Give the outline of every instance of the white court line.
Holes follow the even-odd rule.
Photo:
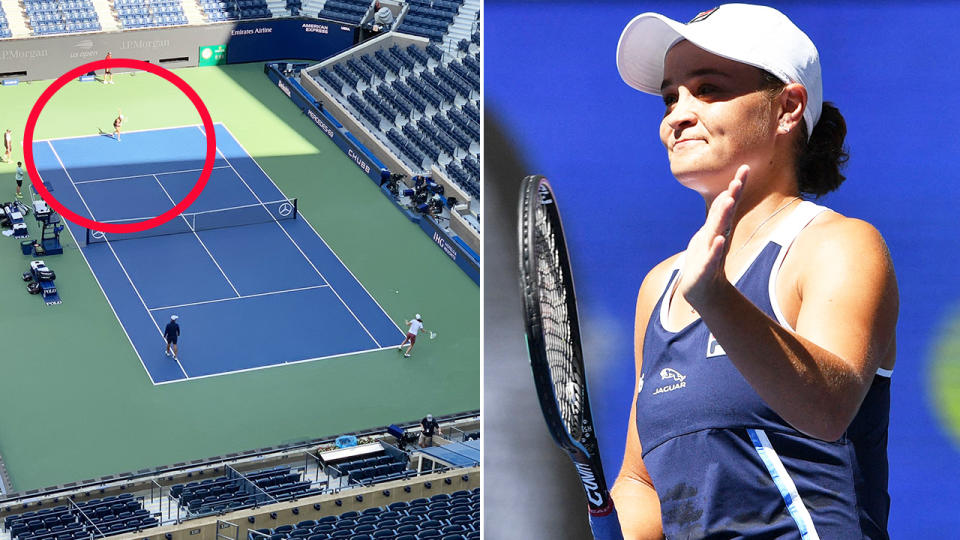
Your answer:
[[[389,346],[337,354],[328,356],[319,357],[290,361],[284,361],[283,363],[273,364],[217,373],[195,376],[190,378],[191,381],[196,380],[234,374],[250,372],[297,364],[305,363],[359,354],[388,350],[396,350],[396,345],[389,345]],[[184,382],[179,379],[154,383],[154,386],[158,386],[175,383]]]
[[[73,182],[76,184],[85,184],[129,179],[152,176],[167,175],[190,172],[202,172],[204,169],[190,169],[186,170],[182,170],[139,175],[119,177],[100,179]],[[229,166],[216,166],[212,169],[229,169]]]
[[[113,307],[102,286],[89,264],[89,262],[81,249],[81,253],[90,268],[91,272],[104,294],[124,332],[127,336],[133,348],[152,383],[157,384],[150,373],[132,340],[127,333],[122,321]],[[59,155],[56,151],[51,141],[46,141],[61,167],[74,188],[91,217],[91,219],[95,219],[95,216],[76,186],[77,185],[73,185],[73,180]],[[145,308],[147,307],[142,297],[109,241],[106,241],[107,244],[128,280],[131,286]],[[148,314],[163,339],[163,332],[148,309]],[[183,367],[177,359],[178,365],[186,378],[190,379]]]
[[[238,300],[242,299],[301,291],[329,287],[329,285],[318,285],[292,289],[245,295],[237,297],[225,298],[175,305],[150,308],[150,311],[157,311],[167,309],[172,309],[192,306],[213,303]]]
[[[191,226],[189,221],[181,213],[179,216],[187,225],[192,231],[194,235],[208,255],[220,271],[223,276],[234,291],[237,296],[241,296],[238,291],[210,251],[199,236],[193,226]],[[152,175],[155,179],[160,187],[172,204],[177,205],[176,201],[173,199],[159,180],[156,175]]]
[[[392,322],[397,330],[405,336],[406,332],[397,325],[382,306],[366,288],[339,256],[329,245],[312,224],[301,214],[300,218],[303,219],[322,242],[354,279],[381,310],[386,317]],[[221,123],[216,123],[224,128],[230,135],[234,141],[257,166],[261,171],[270,181],[283,196],[283,198],[289,199],[270,177],[236,137],[232,133],[226,125]]]
[[[202,127],[203,123],[199,124],[189,124],[185,125],[161,128],[148,128],[136,130],[125,130],[121,133],[125,134],[147,132],[173,130],[199,126]],[[68,140],[97,137],[101,137],[105,135],[111,135],[104,131],[102,134],[88,135],[83,135],[62,137],[50,138],[35,142]]]
[[[273,220],[284,233],[310,265],[325,282],[329,284],[330,282],[319,270],[298,244],[286,230],[279,221]],[[349,312],[377,346],[382,346],[343,299],[332,285],[330,285],[331,290]],[[236,175],[256,199],[260,204],[264,203],[235,168],[218,147],[217,150],[223,159],[233,168]],[[270,179],[271,183],[280,190]],[[264,171],[264,175],[269,178]],[[199,128],[203,132],[202,128]]]

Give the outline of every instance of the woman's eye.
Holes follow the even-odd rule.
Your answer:
[[[698,95],[702,95],[714,93],[718,90],[714,85],[710,84],[704,84],[698,87]]]

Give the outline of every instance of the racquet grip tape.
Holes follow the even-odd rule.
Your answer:
[[[595,540],[622,540],[623,538],[617,513],[612,500],[609,503],[605,508],[595,510],[590,508],[590,525]]]

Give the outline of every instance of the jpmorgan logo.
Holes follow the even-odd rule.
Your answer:
[[[579,463],[575,463],[576,468],[587,495],[588,501],[595,506],[600,506],[602,503],[602,499],[596,478],[589,466]]]

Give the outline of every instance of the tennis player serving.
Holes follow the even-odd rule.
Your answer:
[[[666,108],[658,130],[676,179],[705,198],[706,219],[684,250],[652,268],[639,289],[635,324],[636,388],[623,465],[613,492],[625,538],[885,538],[889,505],[886,450],[890,377],[894,366],[898,292],[891,260],[881,235],[867,222],[843,216],[807,200],[837,189],[843,180],[845,123],[838,109],[822,99],[820,57],[812,41],[783,14],[768,7],[730,4],[702,13],[685,25],[654,13],[639,14],[623,30],[616,57],[621,76],[630,87],[662,97]]]

